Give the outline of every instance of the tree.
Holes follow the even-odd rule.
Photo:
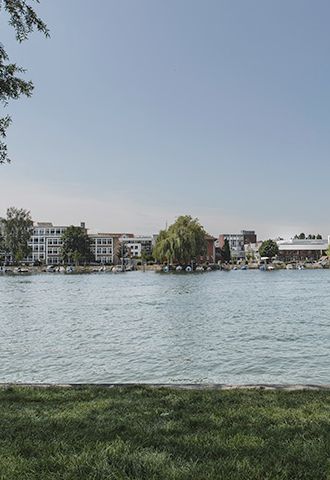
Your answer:
[[[231,253],[228,239],[225,239],[224,244],[220,251],[220,258],[222,262],[230,262],[231,260]]]
[[[18,209],[14,207],[11,207],[7,209],[6,219],[2,219],[3,229],[3,245],[5,252],[10,254],[15,262],[19,262],[29,255],[31,249],[28,245],[28,241],[30,240],[33,228],[33,222],[29,211],[22,209]]]
[[[306,238],[305,233],[300,233],[298,237],[298,239],[305,239]]]
[[[267,257],[271,258],[276,256],[278,254],[279,250],[278,246],[276,242],[270,239],[263,242],[259,249],[259,253],[261,257]]]
[[[81,262],[89,262],[92,260],[93,256],[90,246],[90,240],[86,232],[82,227],[71,226],[66,229],[62,235],[62,241],[61,256],[64,262],[67,263],[74,262],[77,266]]]
[[[177,218],[177,220],[166,230],[160,231],[153,252],[153,256],[157,261],[171,263],[175,262],[182,263],[189,263],[193,260],[196,260],[198,256],[203,256],[206,252],[206,233],[204,229],[200,224],[197,218],[193,219],[190,215],[185,215]]]
[[[0,0],[0,12],[5,11],[9,16],[9,23],[14,29],[16,33],[16,40],[20,43],[28,38],[30,33],[36,29],[41,32],[48,38],[49,32],[45,23],[39,18],[30,4],[31,0]],[[8,55],[3,45],[0,42],[0,104],[5,107],[9,100],[16,99],[23,95],[30,98],[34,87],[32,82],[24,80],[19,76],[26,71],[14,63],[10,63]],[[7,115],[0,119],[0,164],[11,162],[7,153],[7,146],[5,142],[6,135],[6,131],[11,122],[11,117]],[[39,0],[35,0],[38,4]]]
[[[317,234],[316,237],[316,239],[322,239],[322,235],[321,234]]]
[[[4,239],[1,228],[1,220],[0,222],[0,261],[3,261],[5,258],[5,246]]]

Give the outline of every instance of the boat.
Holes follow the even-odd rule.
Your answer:
[[[166,273],[170,272],[169,271],[169,266],[164,266],[163,268],[163,272]]]
[[[248,266],[246,265],[242,265],[241,268],[241,270],[248,270]]]
[[[268,271],[272,271],[275,270],[275,267],[271,265],[270,264],[267,268]]]
[[[186,272],[188,273],[192,272],[192,268],[189,264],[185,269]]]
[[[267,269],[266,265],[263,264],[259,266],[259,270],[262,271],[266,271]]]
[[[113,267],[112,270],[113,273],[123,273],[125,271],[123,266],[119,265],[117,265]]]
[[[67,272],[65,273],[73,273],[74,272],[74,268],[72,266],[68,266],[65,271]]]
[[[176,271],[178,272],[182,271],[182,267],[183,266],[179,265],[176,267]]]
[[[200,265],[196,267],[196,271],[199,272],[203,272],[204,271],[204,267]]]

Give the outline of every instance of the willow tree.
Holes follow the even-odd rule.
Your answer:
[[[20,43],[27,39],[30,33],[36,29],[41,32],[46,36],[50,36],[46,25],[38,16],[29,3],[34,3],[28,0],[0,0],[0,15],[7,13],[9,20],[9,25],[14,28],[16,36],[16,40]],[[17,99],[23,95],[27,97],[31,97],[34,87],[32,82],[24,80],[21,76],[25,71],[22,67],[10,62],[9,57],[2,43],[0,41],[0,104],[5,108],[10,100]],[[0,164],[11,162],[8,156],[6,141],[5,141],[7,129],[11,122],[11,118],[8,114],[0,118]],[[39,0],[35,0],[38,4]]]
[[[203,256],[206,252],[206,232],[199,222],[197,218],[194,219],[188,215],[178,217],[176,221],[166,230],[160,231],[153,252],[154,258],[160,262],[175,263],[173,262],[184,263],[189,263],[193,260],[196,260],[198,256]]]

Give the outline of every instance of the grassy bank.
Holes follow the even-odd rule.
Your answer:
[[[0,389],[0,479],[11,480],[104,479],[113,480],[136,479],[192,479],[259,480],[330,479],[330,391],[300,391],[296,392],[243,390],[217,391],[195,391],[145,388],[141,387],[112,389],[89,387],[78,389],[36,389],[16,388]]]

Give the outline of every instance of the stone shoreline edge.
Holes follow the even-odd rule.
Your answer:
[[[156,388],[164,388],[182,390],[265,390],[299,391],[308,390],[312,390],[316,391],[321,390],[330,390],[330,384],[209,384],[187,384],[165,383],[62,383],[0,383],[0,389],[6,389],[15,387],[32,388],[66,388],[79,389],[87,387],[106,388],[132,388],[141,387]]]

